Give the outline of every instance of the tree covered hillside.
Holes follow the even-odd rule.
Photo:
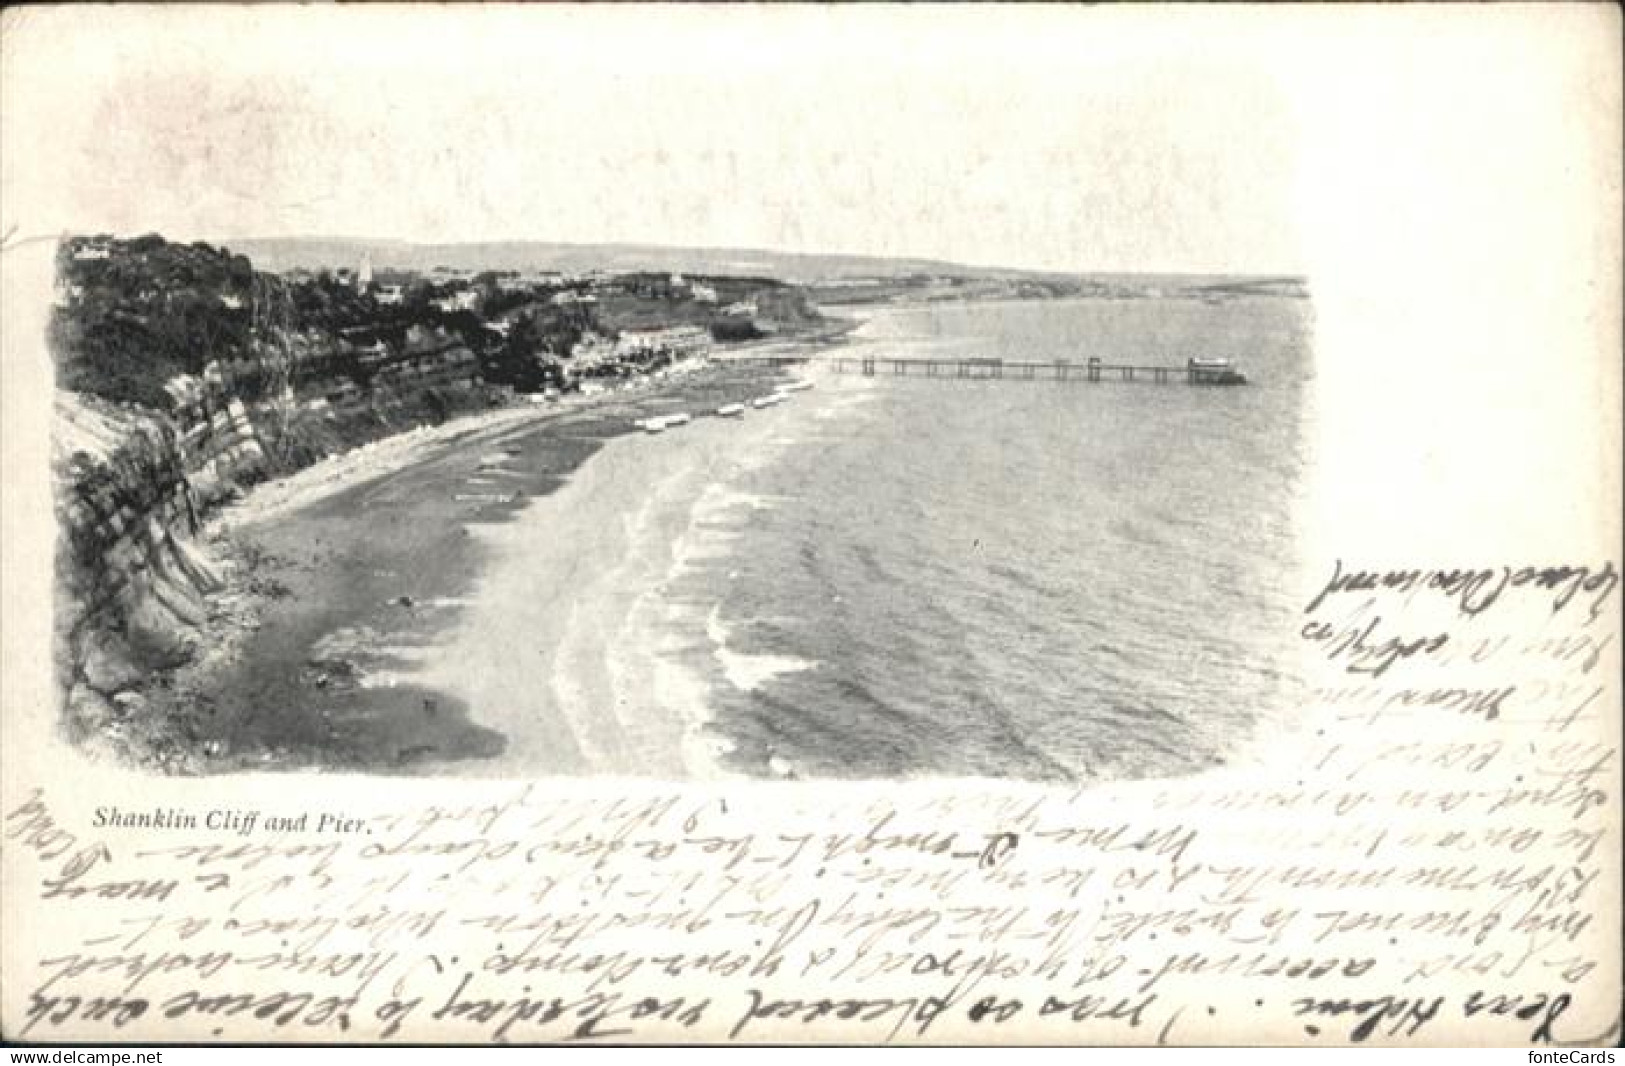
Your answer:
[[[57,361],[59,387],[108,399],[159,408],[168,406],[164,384],[179,374],[199,375],[212,361],[232,365],[232,391],[250,401],[289,384],[301,392],[342,377],[364,386],[383,366],[424,354],[409,338],[427,335],[465,346],[478,357],[482,381],[524,392],[571,385],[578,375],[578,349],[601,353],[625,333],[697,326],[722,343],[750,340],[781,329],[794,331],[823,321],[804,289],[771,278],[674,274],[661,272],[562,274],[549,272],[473,271],[442,265],[425,274],[407,270],[295,269],[281,275],[256,270],[247,257],[202,242],[178,245],[153,234],[128,240],[102,235],[69,238],[58,251],[58,300],[51,326],[51,347]]]
[[[198,372],[212,359],[245,357],[250,351],[252,303],[257,276],[247,258],[201,243],[181,246],[151,235],[123,242],[100,236],[66,240],[58,250],[58,303],[51,318],[51,346],[58,363],[58,383],[62,387],[111,399],[160,406],[166,401],[162,383],[173,375]]]

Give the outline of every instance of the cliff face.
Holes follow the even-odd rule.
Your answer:
[[[197,628],[206,618],[205,595],[219,586],[219,574],[190,540],[198,522],[199,500],[188,478],[179,434],[168,418],[59,393],[54,431],[59,531],[55,614],[58,680],[65,698],[65,726],[77,742],[98,735],[116,745],[131,728],[141,728],[142,687],[150,672],[183,662],[192,655]]]
[[[63,296],[51,337],[60,372],[52,440],[58,524],[56,622],[58,678],[69,739],[184,769],[189,745],[146,712],[146,687],[195,654],[223,573],[195,538],[207,510],[258,480],[282,475],[355,445],[489,404],[475,355],[454,333],[428,328],[406,330],[397,346],[376,346],[360,359],[330,332],[262,322],[239,333],[233,323],[249,324],[257,281],[245,261],[205,247],[179,247],[145,239],[124,244],[93,241],[64,245]]]

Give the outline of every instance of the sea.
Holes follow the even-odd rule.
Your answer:
[[[704,706],[693,724],[720,773],[797,778],[981,777],[1073,782],[1181,776],[1220,766],[1260,743],[1301,705],[1305,687],[1295,665],[1302,568],[1295,522],[1306,468],[1306,400],[1312,375],[1310,302],[1304,298],[1241,296],[1223,299],[1141,298],[955,303],[867,310],[847,345],[822,357],[977,358],[1183,366],[1188,356],[1230,357],[1251,379],[1245,387],[1201,388],[1172,384],[841,374],[815,363],[801,373],[816,385],[789,403],[772,431],[719,471],[694,501],[670,571],[644,610],[647,647],[658,647]]]

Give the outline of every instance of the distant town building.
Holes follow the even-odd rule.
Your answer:
[[[382,305],[397,305],[404,302],[404,287],[398,284],[380,286],[375,295],[376,301]]]
[[[477,290],[466,289],[441,296],[434,301],[435,306],[443,312],[450,313],[461,311],[474,310],[478,303],[480,294]]]
[[[719,299],[717,291],[713,286],[696,283],[691,286],[690,293],[693,299],[698,302],[712,304],[716,304]]]
[[[623,330],[615,350],[620,355],[654,352],[664,350],[678,357],[700,353],[709,348],[711,338],[707,330],[694,326],[679,326],[660,329],[638,330]]]
[[[363,258],[356,276],[356,289],[358,293],[367,293],[373,281],[373,268],[369,254]]]
[[[574,370],[584,371],[615,358],[618,350],[617,346],[595,331],[589,331],[572,347],[570,355]]]

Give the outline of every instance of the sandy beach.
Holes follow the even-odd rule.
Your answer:
[[[512,522],[476,531],[487,561],[451,640],[426,656],[421,682],[475,709],[475,718],[510,739],[501,757],[469,765],[466,772],[517,775],[587,772],[677,778],[714,775],[717,767],[701,734],[703,694],[659,653],[682,649],[659,648],[659,587],[678,573],[685,562],[678,550],[704,492],[792,412],[774,409],[737,419],[705,418],[658,435],[629,435],[609,442],[558,491],[533,502]]]
[[[697,740],[699,700],[628,631],[644,598],[672,568],[671,550],[717,467],[748,453],[782,410],[752,411],[743,418],[716,418],[715,408],[766,392],[784,371],[718,361],[597,396],[531,409],[506,409],[400,435],[325,461],[282,481],[261,486],[213,519],[203,535],[231,572],[228,587],[213,598],[207,643],[197,661],[177,671],[154,696],[203,754],[193,765],[204,772],[249,768],[442,772],[452,763],[459,774],[609,773],[690,776],[711,763]],[[656,435],[641,433],[635,422],[680,410],[696,416],[690,424]],[[804,351],[782,341],[769,351]]]

